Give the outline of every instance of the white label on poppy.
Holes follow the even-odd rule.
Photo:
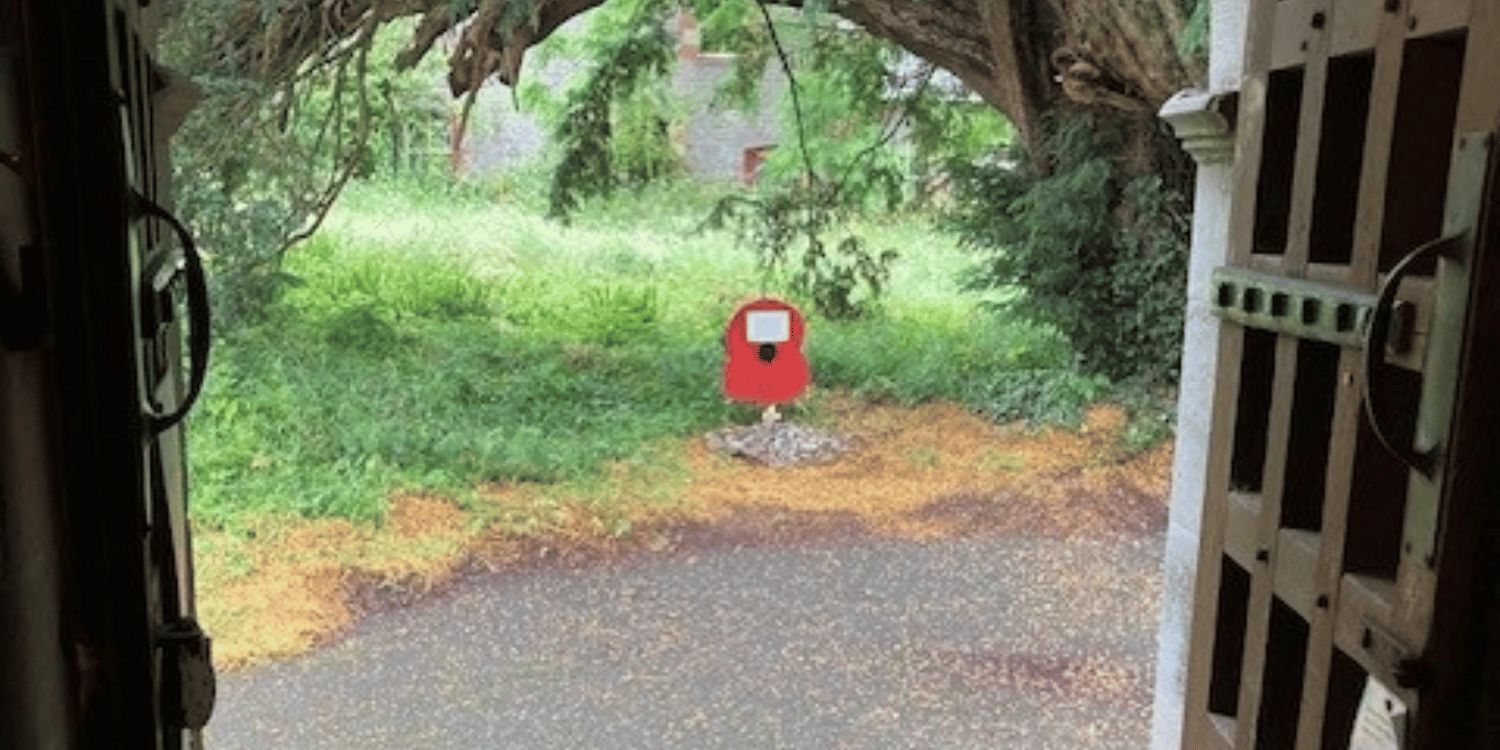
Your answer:
[[[788,341],[790,337],[790,315],[788,311],[780,310],[778,311],[751,311],[746,313],[746,340],[753,343],[779,343]]]
[[[1397,696],[1372,677],[1368,679],[1358,711],[1352,732],[1349,750],[1399,750],[1403,747],[1407,712],[1407,707]]]

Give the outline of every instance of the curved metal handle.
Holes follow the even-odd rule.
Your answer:
[[[1401,281],[1418,262],[1431,255],[1441,255],[1453,249],[1464,235],[1460,233],[1442,237],[1423,244],[1412,250],[1391,269],[1380,288],[1376,304],[1365,332],[1365,363],[1363,379],[1364,407],[1367,419],[1375,436],[1383,447],[1407,466],[1430,478],[1434,469],[1436,448],[1420,451],[1413,448],[1398,448],[1391,441],[1380,420],[1381,410],[1376,402],[1378,392],[1373,386],[1376,371],[1383,363],[1395,297]]]
[[[176,408],[168,412],[161,412],[147,400],[143,400],[142,408],[149,421],[152,434],[158,434],[178,424],[191,409],[201,393],[206,376],[211,342],[210,331],[211,319],[206,280],[201,258],[190,232],[167,210],[135,192],[130,192],[131,210],[134,217],[151,216],[166,222],[176,233],[183,248],[187,287],[187,298],[190,321],[189,342],[190,366],[188,391]]]

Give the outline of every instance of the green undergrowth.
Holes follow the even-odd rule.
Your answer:
[[[785,291],[725,235],[695,231],[717,186],[673,183],[583,206],[569,226],[546,221],[535,211],[508,200],[504,183],[486,186],[356,185],[316,236],[292,252],[285,269],[294,280],[262,323],[219,333],[206,391],[189,429],[195,512],[200,522],[228,528],[246,514],[285,513],[378,520],[392,489],[432,491],[465,501],[484,482],[532,482],[595,486],[609,461],[652,463],[664,440],[759,418],[751,407],[726,403],[719,391],[722,326],[739,302]],[[1078,373],[1076,356],[1060,333],[1044,325],[1004,321],[980,310],[978,295],[958,292],[955,279],[968,260],[949,238],[934,233],[920,216],[861,226],[873,244],[886,243],[901,254],[880,313],[848,323],[810,318],[806,348],[820,392],[842,390],[871,401],[912,404],[935,399],[955,400],[997,420],[1077,421],[1084,406],[1111,394],[1107,381]],[[817,398],[790,414],[816,419]]]

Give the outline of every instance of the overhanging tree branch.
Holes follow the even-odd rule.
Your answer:
[[[1039,136],[1039,113],[1062,101],[1075,106],[1149,113],[1201,74],[1201,62],[1180,54],[1175,46],[1186,21],[1176,0],[832,0],[829,10],[953,73],[983,99],[1006,114],[1029,145]],[[328,55],[369,21],[421,16],[409,45],[395,58],[397,70],[414,67],[446,31],[462,26],[459,43],[449,61],[453,96],[465,95],[492,76],[511,86],[518,82],[526,50],[547,38],[565,21],[607,0],[300,0],[284,0],[270,23],[260,21],[261,0],[231,0],[237,7],[237,23],[229,24],[214,47],[225,57],[277,81],[304,69],[304,62]],[[763,11],[768,3],[800,8],[804,0],[755,0]]]
[[[936,72],[936,66],[928,64],[915,91],[906,99],[901,112],[878,138],[855,156],[846,167],[839,181],[840,185],[845,184],[863,161],[867,161],[881,148],[888,144],[899,133],[900,129],[909,118],[915,105],[927,90]]]
[[[359,119],[356,129],[355,148],[344,152],[332,175],[308,210],[309,217],[302,227],[291,233],[282,242],[276,253],[282,254],[298,243],[312,236],[324,221],[347,183],[360,169],[360,148],[369,138],[371,115],[367,88],[368,56],[379,24],[372,17],[354,44],[356,69],[355,74],[359,107]],[[339,91],[343,80],[343,72],[341,68],[333,106],[341,108]],[[334,124],[335,131],[340,130],[340,125]],[[336,153],[343,150],[336,148]]]
[[[756,0],[764,24],[777,55],[784,74],[788,81],[789,92],[791,97],[798,134],[798,145],[808,179],[816,182],[818,178],[808,151],[805,124],[801,102],[798,82],[793,72],[787,55],[765,2]]]

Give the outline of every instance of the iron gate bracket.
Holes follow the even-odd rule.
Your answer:
[[[1375,296],[1299,279],[1288,278],[1235,267],[1220,267],[1213,270],[1211,309],[1219,316],[1249,327],[1356,348],[1364,347],[1365,334],[1377,301]]]

